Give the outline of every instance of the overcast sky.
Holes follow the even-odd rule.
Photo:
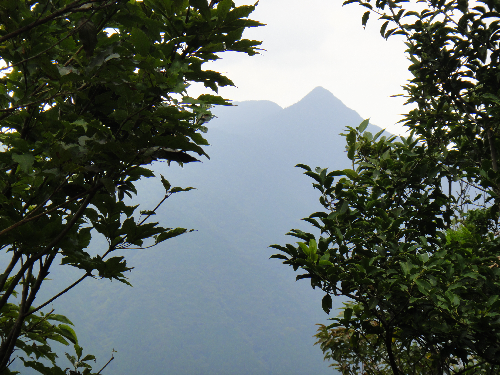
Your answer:
[[[251,57],[236,53],[223,54],[223,59],[214,63],[210,68],[227,74],[238,88],[222,88],[219,93],[224,97],[235,101],[250,100],[270,100],[284,107],[294,104],[319,85],[331,92],[345,104],[356,111],[364,118],[371,118],[372,123],[394,132],[401,132],[401,127],[394,125],[410,108],[403,106],[404,98],[393,98],[389,96],[404,93],[401,87],[410,77],[408,70],[409,63],[404,52],[406,47],[402,38],[397,36],[384,40],[379,32],[382,22],[371,17],[365,30],[361,24],[361,17],[365,9],[355,3],[342,7],[342,0],[261,0],[251,18],[268,25],[252,29],[243,34],[246,38],[262,40],[264,50],[261,55]],[[237,5],[252,4],[252,0],[234,0]]]

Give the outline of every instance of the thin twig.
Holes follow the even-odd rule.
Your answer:
[[[24,331],[29,332],[32,330],[38,325],[47,319],[55,310],[56,309],[53,309],[48,313],[40,320],[34,324],[29,328]],[[25,317],[29,315],[30,314],[26,315],[25,316]]]
[[[52,302],[56,299],[64,294],[82,281],[89,276],[93,276],[88,272],[72,284],[56,295],[44,303],[40,305],[36,308],[32,310],[25,314],[25,318],[26,317],[38,311]]]
[[[107,366],[114,358],[114,357],[113,353],[112,356],[108,362],[100,369],[96,375],[99,375]]]

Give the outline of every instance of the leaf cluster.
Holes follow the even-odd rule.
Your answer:
[[[498,301],[500,290],[500,271],[497,265],[498,237],[488,230],[494,224],[498,210],[494,207],[470,213],[463,223],[456,223],[457,197],[443,193],[442,180],[450,173],[444,155],[430,151],[427,144],[418,139],[374,136],[365,130],[366,120],[357,128],[348,128],[346,135],[348,156],[354,161],[355,169],[328,172],[320,167],[314,170],[304,165],[299,165],[314,181],[313,185],[321,194],[320,201],[325,210],[314,213],[304,220],[320,230],[321,236],[317,239],[312,234],[293,229],[289,234],[301,240],[297,245],[272,245],[283,253],[272,256],[307,272],[296,279],[309,278],[312,286],[322,288],[326,293],[322,303],[328,313],[332,306],[332,295],[345,295],[357,304],[345,308],[342,317],[336,318],[329,328],[353,330],[351,346],[357,348],[360,333],[374,337],[385,352],[384,363],[395,373],[419,373],[405,370],[407,366],[413,366],[425,356],[432,359],[429,372],[439,374],[455,366],[469,366],[472,359],[496,365],[500,349]],[[402,353],[418,349],[418,354],[401,358]]]

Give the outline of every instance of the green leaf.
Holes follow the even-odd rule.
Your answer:
[[[406,262],[401,262],[400,265],[402,269],[405,276],[407,276],[410,272],[411,268],[412,270],[412,265],[410,263]]]
[[[151,42],[148,36],[142,30],[137,28],[133,28],[131,32],[131,41],[136,49],[140,55],[145,56],[147,56],[149,52],[150,48]]]
[[[298,242],[298,244],[303,253],[307,256],[311,256],[311,250],[306,244],[302,242]]]
[[[366,27],[366,25],[370,15],[370,11],[367,11],[363,14],[362,19],[362,23],[363,27]]]
[[[322,302],[322,307],[324,311],[328,314],[332,308],[332,297],[328,294],[327,294],[323,297]]]
[[[352,308],[345,308],[343,312],[343,324],[346,326],[348,326],[352,316],[353,310]]]
[[[62,315],[56,314],[52,314],[48,315],[48,320],[52,320],[57,321],[64,323],[68,325],[73,325],[73,323],[66,317]]]
[[[316,254],[317,252],[317,244],[315,239],[311,239],[309,242],[309,248],[312,254]]]
[[[217,5],[217,12],[218,24],[222,24],[226,17],[233,4],[232,0],[221,0]]]
[[[200,133],[195,133],[191,135],[191,139],[198,145],[209,145],[208,141],[204,138],[203,137]]]
[[[175,228],[163,233],[162,233],[157,236],[155,241],[155,245],[168,239],[179,236],[180,235],[187,232],[187,229],[183,228]]]
[[[160,175],[162,184],[163,184],[164,188],[166,193],[168,193],[171,187],[171,185],[168,180],[165,179],[163,175]]]
[[[200,13],[205,20],[209,21],[211,17],[210,12],[209,5],[207,1],[208,0],[189,0],[189,4],[199,10]]]
[[[75,331],[68,325],[67,325],[62,324],[58,326],[62,336],[63,336],[68,339],[68,340],[74,344],[78,343],[78,340]]]
[[[182,187],[174,187],[170,189],[171,194],[184,191],[189,191],[195,189],[194,187],[180,188]]]
[[[347,155],[350,160],[354,160],[354,155],[356,150],[355,145],[351,145],[353,146],[349,147]]]
[[[92,361],[96,361],[96,357],[93,355],[87,355],[80,360],[81,362]]]
[[[114,194],[116,190],[116,188],[112,179],[108,178],[102,178],[101,181],[106,189],[110,194]]]
[[[348,211],[349,206],[348,202],[344,201],[342,204],[341,208],[339,212],[341,215]]]
[[[308,172],[312,171],[310,167],[308,165],[302,164],[298,164],[294,166],[300,168],[307,170],[305,171],[310,171]]]
[[[357,173],[354,170],[350,169],[344,169],[343,171],[345,175],[351,179],[351,180],[355,180],[359,177]]]
[[[387,21],[381,26],[380,33],[383,37],[385,37],[385,31],[389,23],[389,21]]]
[[[431,288],[431,286],[428,281],[421,279],[418,278],[414,280],[420,292],[424,294],[426,296]]]
[[[369,119],[364,119],[366,120],[363,120],[361,124],[357,128],[360,133],[363,133],[367,127],[369,123]],[[370,12],[367,12],[364,14],[368,13]]]
[[[34,162],[35,159],[33,155],[29,154],[13,154],[12,157],[13,161],[19,164],[20,169],[25,173],[30,173],[32,170]]]

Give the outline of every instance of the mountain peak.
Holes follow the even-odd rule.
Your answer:
[[[335,131],[342,131],[346,123],[360,123],[362,119],[356,112],[346,106],[342,101],[337,98],[328,90],[319,85],[298,102],[289,107],[285,108],[285,112],[294,119],[301,119],[297,122],[307,123],[310,129],[321,124],[328,124],[336,123],[339,128]]]
[[[332,97],[334,96],[331,92],[324,88],[320,86],[315,87],[309,94],[308,93],[304,99],[310,96],[317,97]]]

